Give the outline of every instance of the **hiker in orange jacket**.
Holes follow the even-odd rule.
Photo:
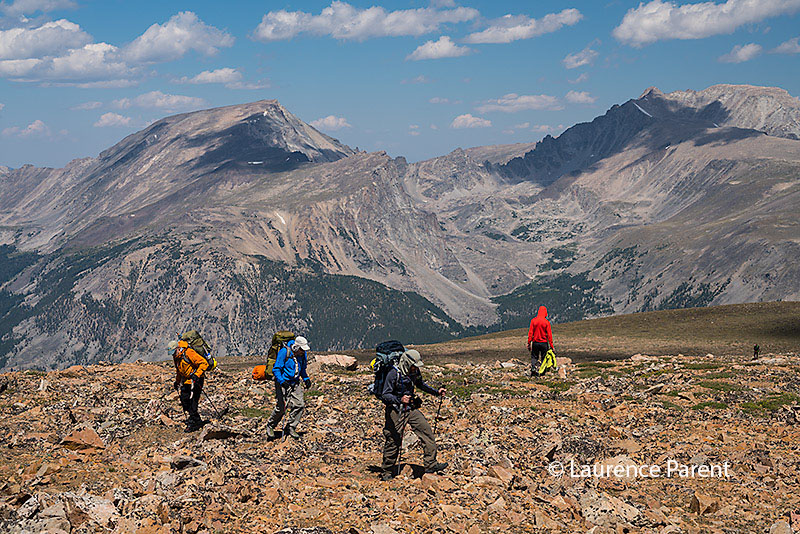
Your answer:
[[[208,361],[200,355],[184,341],[171,341],[168,346],[168,351],[172,356],[176,371],[174,386],[176,390],[180,389],[180,401],[184,411],[188,413],[185,432],[192,432],[201,428],[205,423],[200,417],[198,411],[199,401],[203,386],[205,373],[209,366]]]
[[[531,354],[531,376],[538,376],[538,369],[544,357],[549,349],[554,349],[550,322],[546,319],[547,315],[547,308],[543,305],[539,307],[537,316],[531,320],[528,336],[527,347]]]

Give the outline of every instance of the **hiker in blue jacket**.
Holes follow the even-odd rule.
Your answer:
[[[309,388],[311,383],[306,371],[307,363],[307,353],[310,349],[308,342],[305,337],[299,336],[278,351],[273,370],[276,392],[276,406],[267,424],[267,434],[270,439],[275,438],[275,429],[285,414],[288,405],[289,414],[286,427],[286,433],[293,438],[301,437],[296,430],[302,416],[305,407],[303,390]]]

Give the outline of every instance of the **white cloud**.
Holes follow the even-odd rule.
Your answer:
[[[422,75],[417,76],[417,77],[409,79],[405,79],[400,82],[403,84],[422,84],[431,83],[430,79],[423,75]]]
[[[583,104],[593,104],[597,100],[596,97],[591,96],[589,92],[583,91],[579,92],[570,90],[566,95],[565,98],[568,102],[572,103]]]
[[[718,60],[724,63],[740,63],[748,61],[756,57],[762,53],[763,47],[757,44],[751,43],[743,45],[736,45],[730,52],[719,57]]]
[[[329,116],[315,120],[309,123],[315,128],[332,131],[338,130],[344,128],[352,127],[351,126],[344,117],[337,117],[333,115],[329,115]]]
[[[597,57],[599,53],[591,48],[592,44],[591,44],[579,52],[567,55],[562,61],[566,69],[572,69],[591,64]]]
[[[54,81],[74,85],[78,81],[85,82],[98,81],[118,86],[133,75],[134,69],[118,58],[117,48],[106,43],[94,43],[85,45],[81,48],[71,49],[63,56],[0,61],[0,76],[10,78],[16,81]]]
[[[256,40],[265,41],[288,40],[302,33],[306,33],[317,36],[330,36],[336,39],[347,40],[363,40],[371,38],[393,36],[418,36],[437,31],[443,24],[465,22],[478,18],[479,12],[475,9],[463,7],[445,10],[436,9],[432,7],[406,10],[386,11],[383,7],[375,6],[365,9],[360,9],[341,1],[334,1],[317,16],[301,11],[290,12],[285,10],[267,12],[254,31],[253,36]]]
[[[519,95],[515,93],[511,93],[496,99],[492,99],[477,107],[477,110],[483,113],[494,111],[499,111],[511,113],[527,110],[559,110],[563,108],[556,97],[545,95]]]
[[[509,14],[499,19],[492,20],[488,28],[482,31],[470,34],[466,37],[465,42],[474,44],[495,43],[508,43],[513,41],[532,38],[540,35],[557,31],[566,25],[574,25],[584,17],[577,9],[566,9],[558,13],[550,13],[539,19],[530,18],[523,15],[513,16]]]
[[[456,129],[492,127],[491,121],[479,117],[475,117],[470,114],[464,114],[456,117],[451,123],[450,127]]]
[[[638,47],[661,40],[678,39],[698,39],[721,34],[729,34],[742,25],[759,22],[767,18],[792,13],[800,9],[800,0],[729,0],[719,4],[712,2],[678,5],[672,2],[660,0],[653,0],[646,4],[642,3],[628,11],[619,26],[613,30],[614,37],[624,43]]]
[[[175,15],[162,25],[154,24],[125,48],[126,59],[139,63],[155,63],[175,60],[180,58],[190,51],[195,51],[207,56],[216,55],[220,48],[233,46],[234,38],[230,35],[212,26],[207,25],[192,12],[186,11]]]
[[[229,89],[246,90],[254,90],[263,89],[271,87],[270,81],[266,80],[263,80],[255,82],[241,82],[243,81],[229,83],[224,86]]]
[[[70,49],[82,47],[92,41],[92,37],[81,29],[80,26],[67,20],[62,19],[31,28],[13,28],[6,30],[0,30],[0,60],[11,60],[35,58],[60,54]]]
[[[93,125],[95,127],[109,127],[130,126],[132,119],[129,117],[110,112],[109,112],[102,115]]]
[[[202,98],[180,95],[166,94],[160,91],[152,91],[138,96],[132,99],[126,98],[113,101],[114,106],[122,109],[126,109],[135,106],[150,109],[160,109],[166,111],[187,110],[196,109],[206,105],[206,101]]]
[[[782,43],[776,48],[772,51],[776,53],[795,54],[800,54],[800,37],[796,37]]]
[[[433,130],[438,130],[439,128],[438,126],[434,124],[430,124],[430,129]]]
[[[222,68],[209,71],[204,71],[191,78],[184,77],[180,79],[180,83],[201,84],[221,83],[225,84],[237,82],[242,79],[242,75],[237,69],[231,68]]]
[[[102,107],[102,102],[96,101],[91,101],[83,103],[71,107],[70,110],[93,110]]]
[[[42,121],[37,119],[26,127],[10,127],[3,130],[1,135],[8,137],[17,137],[21,138],[34,137],[51,137],[51,129]]]
[[[449,98],[443,97],[434,97],[429,100],[429,103],[436,104],[449,104],[450,102]]]
[[[581,83],[589,79],[589,75],[585,72],[581,74],[576,78],[572,80],[567,81],[571,84],[576,84]]]
[[[73,0],[17,0],[9,4],[0,4],[0,9],[9,16],[16,16],[40,12],[44,13],[61,9],[73,9],[78,6]]]
[[[0,103],[0,111],[2,111],[4,109],[5,105],[6,104]]]
[[[408,135],[413,136],[418,136],[420,135],[420,131],[416,130],[409,130]]]
[[[459,46],[452,42],[449,36],[441,36],[438,41],[428,41],[414,50],[413,52],[406,57],[406,60],[419,60],[436,59],[454,57],[459,57],[470,54],[474,51],[468,47],[463,46]]]
[[[541,125],[535,125],[530,129],[533,131],[541,133],[547,133],[553,131],[553,127],[549,125],[543,124]]]
[[[525,123],[518,124],[513,126],[514,129],[526,129],[530,127],[530,123],[528,122],[523,122]]]

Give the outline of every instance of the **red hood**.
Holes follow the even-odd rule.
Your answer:
[[[545,306],[540,306],[538,312],[537,318],[541,319],[545,319],[547,316],[547,310]]]

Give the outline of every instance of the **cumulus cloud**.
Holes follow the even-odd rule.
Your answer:
[[[85,102],[71,107],[70,110],[91,110],[96,109],[102,107],[102,102],[96,101]]]
[[[29,28],[16,28],[0,31],[0,60],[13,60],[35,58],[60,54],[70,49],[82,47],[92,41],[92,37],[81,29],[80,26],[65,19],[45,23],[39,27]]]
[[[555,32],[565,26],[574,25],[582,19],[583,15],[576,9],[564,9],[559,13],[550,13],[539,19],[530,18],[523,15],[514,16],[509,14],[501,18],[491,21],[490,26],[484,30],[466,36],[465,42],[474,44],[495,43],[508,43],[513,41],[532,38],[543,34]]]
[[[525,122],[523,123],[514,125],[513,129],[525,129],[529,128],[530,124],[529,122]]]
[[[547,133],[553,131],[553,127],[549,125],[543,124],[539,124],[541,125],[535,125],[530,129],[533,131],[541,133]]]
[[[731,33],[742,25],[759,22],[767,18],[792,13],[800,9],[800,0],[728,0],[723,3],[708,2],[678,5],[671,1],[653,0],[646,4],[642,3],[628,11],[620,24],[613,31],[613,35],[621,42],[637,47],[653,43],[659,40],[678,39],[699,39],[715,35]]]
[[[776,48],[772,51],[776,53],[795,54],[800,54],[800,37],[796,37],[782,43]]]
[[[511,93],[496,99],[492,99],[477,107],[477,110],[483,113],[487,112],[498,111],[512,113],[527,110],[559,110],[563,108],[556,97],[545,95],[519,95],[515,93]]]
[[[572,69],[591,64],[597,57],[599,53],[591,48],[593,45],[591,44],[582,50],[573,54],[569,54],[561,61],[566,69]]]
[[[572,103],[583,104],[593,104],[597,100],[596,97],[591,96],[589,92],[583,91],[579,92],[570,90],[566,95],[565,98],[568,102]]]
[[[576,78],[568,81],[571,84],[576,84],[581,83],[589,79],[589,75],[585,72],[581,74]]]
[[[7,15],[12,17],[40,12],[44,13],[61,9],[73,9],[78,6],[73,0],[16,0],[9,4],[4,2],[0,5],[0,9]]]
[[[479,16],[479,12],[473,8],[459,7],[452,9],[440,10],[433,7],[392,11],[376,6],[361,10],[343,1],[334,1],[317,16],[301,11],[271,11],[264,15],[261,22],[254,31],[253,38],[264,42],[290,39],[302,33],[318,36],[327,36],[343,40],[363,40],[371,38],[393,36],[418,36],[437,31],[443,24],[466,22],[475,19]]]
[[[16,81],[57,81],[68,83],[80,80],[85,82],[101,80],[106,83],[129,78],[135,70],[117,57],[118,48],[106,43],[95,43],[67,51],[63,56],[0,61],[0,76],[10,78]]]
[[[2,111],[4,109],[5,105],[6,104],[0,103],[0,111]]]
[[[152,91],[138,96],[132,99],[126,98],[113,101],[114,106],[122,109],[126,109],[135,106],[148,109],[158,109],[166,111],[188,110],[200,108],[206,105],[206,101],[203,98],[180,95],[166,94],[160,91]]]
[[[475,117],[470,114],[464,114],[456,117],[449,126],[454,129],[476,128],[492,127],[492,121],[478,117]]]
[[[449,36],[441,36],[438,41],[428,41],[414,50],[413,52],[406,57],[406,60],[419,60],[436,59],[454,57],[460,57],[474,52],[469,47],[459,46],[452,42]]]
[[[132,118],[115,113],[109,112],[102,115],[93,125],[95,127],[110,127],[131,126]]]
[[[736,45],[730,52],[719,57],[718,60],[724,63],[740,63],[748,61],[756,57],[761,54],[763,50],[763,46],[753,43],[742,45]]]
[[[234,38],[230,35],[212,26],[207,25],[192,12],[186,11],[175,15],[162,25],[154,24],[125,48],[125,55],[131,61],[143,63],[152,63],[169,61],[179,59],[191,50],[207,56],[216,55],[220,48],[233,46]]]
[[[434,97],[430,99],[429,98],[429,103],[436,104],[449,104],[450,102],[449,98],[443,97]]]
[[[21,138],[36,137],[51,137],[51,129],[42,121],[37,119],[27,126],[25,127],[10,127],[3,130],[1,135],[8,137],[17,137]]]
[[[331,131],[335,131],[344,128],[352,127],[351,126],[344,117],[337,117],[333,115],[329,115],[329,116],[318,119],[309,123],[315,128]]]
[[[181,83],[200,84],[204,84],[221,83],[225,84],[237,82],[241,80],[243,76],[237,69],[231,68],[222,68],[209,71],[204,71],[191,78],[184,77],[179,80]]]

